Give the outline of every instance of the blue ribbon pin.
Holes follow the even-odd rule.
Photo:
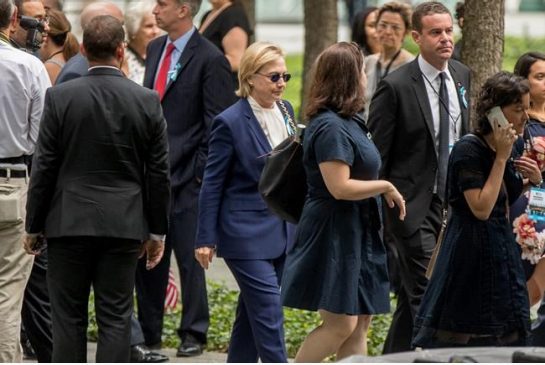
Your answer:
[[[169,71],[167,75],[170,82],[174,82],[177,78],[179,74],[182,67],[180,63],[177,63],[174,69]]]
[[[468,107],[467,96],[466,97],[467,91],[464,86],[463,87],[460,83],[458,86],[459,86],[458,91],[465,109],[469,108]]]

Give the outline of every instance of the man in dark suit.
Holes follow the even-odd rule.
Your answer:
[[[170,150],[171,178],[171,191],[172,199],[170,217],[171,224],[166,240],[165,257],[155,270],[147,272],[140,266],[137,273],[138,317],[142,324],[147,345],[160,345],[162,328],[163,312],[170,260],[170,253],[173,248],[180,272],[182,300],[182,318],[178,333],[182,341],[176,356],[193,356],[201,354],[209,325],[209,316],[204,272],[193,256],[196,231],[198,199],[207,153],[209,129],[213,118],[236,100],[228,61],[214,45],[202,37],[193,25],[193,19],[201,4],[201,0],[158,0],[153,12],[158,25],[167,35],[157,38],[148,45],[144,86],[158,91],[162,101],[163,112],[167,121]]]
[[[164,362],[168,360],[168,357],[160,353],[148,350],[144,345],[144,335],[139,322],[134,315],[131,319],[131,362]],[[80,20],[83,28],[87,23],[95,17],[102,15],[110,15],[123,22],[124,18],[122,11],[115,4],[108,2],[94,2],[86,6],[81,13]],[[79,53],[70,59],[62,69],[56,81],[56,85],[78,78],[88,73],[89,65],[88,61],[82,53]],[[126,70],[121,67],[122,71],[126,74]],[[126,62],[122,63],[125,67]]]
[[[124,31],[120,21],[110,16],[99,16],[92,19],[84,30],[83,49],[91,67],[87,75],[48,90],[31,178],[27,207],[25,249],[31,254],[39,254],[39,234],[43,233],[48,239],[49,263],[47,275],[53,322],[53,362],[86,362],[87,307],[91,284],[94,290],[99,334],[96,362],[128,362],[130,358],[130,323],[137,258],[145,253],[147,269],[151,269],[159,262],[163,254],[169,206],[168,148],[165,122],[157,95],[124,78],[119,69],[124,57]]]
[[[375,143],[381,153],[382,161],[381,177],[390,181],[396,186],[405,198],[407,206],[407,214],[404,221],[397,220],[398,212],[394,209],[386,209],[385,214],[385,234],[400,254],[398,262],[402,280],[397,306],[384,348],[385,353],[410,350],[413,321],[427,284],[425,274],[440,228],[449,149],[457,139],[468,131],[469,69],[459,62],[450,60],[453,49],[453,32],[452,17],[448,9],[439,2],[425,2],[417,6],[413,13],[413,38],[419,47],[420,53],[416,60],[400,68],[388,76],[380,83],[371,103],[368,124]]]

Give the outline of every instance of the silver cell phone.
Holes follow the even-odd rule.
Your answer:
[[[509,122],[505,117],[501,109],[502,108],[498,106],[494,106],[487,114],[487,118],[493,129],[495,129],[498,123],[501,127],[509,126]]]

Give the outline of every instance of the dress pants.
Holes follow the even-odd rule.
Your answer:
[[[138,304],[138,318],[141,324],[145,339],[146,345],[154,345],[161,342],[164,308],[170,263],[171,253],[173,249],[178,265],[181,284],[182,314],[181,322],[178,330],[178,334],[183,342],[187,334],[191,334],[201,343],[206,344],[209,324],[209,315],[205,276],[204,270],[194,257],[198,210],[198,198],[200,187],[198,183],[194,181],[184,188],[183,192],[179,194],[173,193],[173,198],[182,201],[182,205],[176,203],[172,205],[173,209],[170,215],[169,226],[169,231],[167,235],[164,256],[160,263],[152,270],[146,270],[145,261],[140,260],[137,271],[136,285]],[[176,209],[177,205],[180,209]]]
[[[50,363],[52,359],[52,331],[51,310],[46,277],[48,261],[47,253],[47,249],[45,249],[35,258],[30,277],[25,290],[21,315],[25,333],[35,352],[38,362]]]
[[[32,268],[33,256],[26,254],[21,243],[24,232],[24,220],[16,223],[0,223],[0,362],[22,362],[22,351],[20,343],[21,312],[24,292]],[[26,215],[27,179],[23,178],[12,178],[8,181],[4,178],[0,178],[0,183],[6,183],[22,186],[23,192],[20,206],[22,217]]]
[[[134,312],[133,312],[131,316],[131,330],[130,345],[132,346],[141,345],[145,343],[145,341],[142,329],[140,324]]]
[[[87,345],[88,303],[91,285],[94,291],[96,316],[98,327],[98,337],[96,362],[129,362],[130,354],[131,316],[133,312],[133,293],[137,260],[142,247],[139,241],[126,239],[91,237],[64,237],[48,239],[49,263],[47,277],[50,296],[53,325],[53,362],[87,362]]]
[[[418,230],[413,234],[407,237],[402,237],[399,233],[390,231],[387,233],[397,249],[399,254],[398,266],[400,271],[401,283],[398,294],[397,305],[393,318],[384,346],[383,354],[407,351],[411,351],[411,343],[413,332],[414,319],[417,313],[428,282],[425,274],[440,230],[442,203],[441,199],[434,194],[428,211],[424,220]],[[385,228],[388,229],[388,221]]]
[[[276,363],[287,362],[287,354],[284,341],[283,318],[283,310],[280,298],[280,283],[286,255],[282,255],[280,258],[268,260],[256,260],[224,259],[227,265],[234,276],[240,289],[235,321],[233,327],[229,346],[227,362],[246,363],[257,363],[258,359],[264,363],[272,362]]]

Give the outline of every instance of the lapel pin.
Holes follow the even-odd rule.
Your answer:
[[[174,69],[169,71],[168,74],[168,79],[170,82],[174,82],[177,78],[180,72],[181,68],[181,64],[179,63],[177,63]]]

